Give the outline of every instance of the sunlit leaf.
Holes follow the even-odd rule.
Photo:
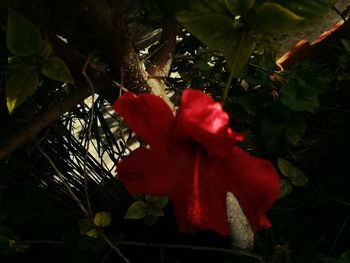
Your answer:
[[[85,218],[80,220],[79,220],[78,224],[80,229],[80,233],[83,235],[85,235],[92,236],[87,234],[87,233],[91,232],[92,234],[95,230],[95,226],[91,219]]]
[[[16,108],[20,105],[30,96],[35,92],[38,86],[39,80],[38,73],[34,70],[30,70],[11,74],[9,78],[6,83],[6,96],[7,106],[10,113]]]
[[[39,31],[35,25],[30,21],[18,13],[10,9],[8,13],[7,38],[7,46],[10,51],[14,54],[18,56],[28,56],[32,55],[38,51],[40,47],[41,39]]]
[[[85,235],[86,235],[93,238],[97,238],[99,235],[100,234],[98,230],[94,228],[95,229],[92,229],[85,233]]]
[[[126,219],[139,219],[144,218],[147,214],[148,210],[149,210],[146,203],[142,201],[136,201],[129,207],[124,217]]]
[[[74,82],[71,74],[68,68],[63,60],[57,57],[49,57],[44,63],[42,67],[41,68],[42,73],[47,77],[51,79],[63,82],[72,84]]]
[[[304,186],[308,181],[308,179],[304,173],[299,169],[291,164],[289,161],[279,158],[278,161],[278,167],[282,174],[290,180],[294,186]]]
[[[111,223],[111,213],[109,212],[97,212],[94,217],[93,222],[96,226],[101,227],[105,227],[110,225]]]
[[[262,28],[265,33],[272,34],[278,34],[283,32],[295,26],[295,25],[303,20],[303,18],[297,15],[288,9],[279,4],[270,2],[265,2],[256,10],[256,17],[258,26]]]
[[[255,4],[255,0],[225,0],[225,2],[228,8],[233,15],[240,15],[245,13],[252,8]]]

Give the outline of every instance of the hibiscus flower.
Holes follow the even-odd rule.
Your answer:
[[[180,105],[175,116],[166,103],[160,98],[154,95],[148,94],[135,95],[128,92],[123,94],[114,105],[115,110],[121,115],[127,124],[148,146],[138,148],[120,162],[117,166],[118,177],[126,186],[129,192],[133,194],[143,193],[148,194],[169,196],[174,206],[178,227],[183,232],[190,232],[196,229],[211,229],[223,235],[229,234],[226,209],[226,197],[227,191],[233,193],[239,201],[253,231],[257,231],[271,226],[266,214],[280,194],[279,178],[276,171],[270,162],[254,157],[243,150],[236,144],[244,139],[243,134],[234,131],[228,127],[229,117],[220,104],[203,92],[187,88],[183,93]]]

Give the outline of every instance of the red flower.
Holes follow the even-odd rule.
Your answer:
[[[136,96],[131,93],[124,93],[117,101],[114,106],[115,110],[120,114],[131,129],[151,147],[140,147],[120,162],[117,168],[119,179],[124,182],[130,193],[142,193],[158,195],[167,195],[174,204],[177,222],[181,231],[189,232],[195,229],[210,229],[224,235],[229,233],[226,210],[226,193],[231,192],[236,196],[253,230],[256,231],[271,226],[265,214],[279,196],[280,192],[278,175],[270,162],[252,156],[237,146],[237,142],[243,140],[243,135],[235,132],[228,127],[229,117],[227,113],[223,111],[221,105],[205,94],[199,91],[188,89],[183,92],[180,106],[176,116],[162,99],[154,95],[146,94]]]

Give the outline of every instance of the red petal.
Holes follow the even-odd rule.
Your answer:
[[[189,138],[194,140],[205,146],[209,153],[221,156],[225,155],[235,146],[237,141],[243,141],[243,136],[241,134],[233,132],[228,126],[229,120],[229,116],[222,108],[220,103],[216,102],[208,95],[200,91],[188,89],[183,92],[179,111],[176,117],[176,131],[180,136]]]
[[[219,161],[219,165],[221,168],[221,173],[224,178],[224,183],[226,186],[227,191],[232,192],[237,197],[246,216],[254,232],[271,226],[266,214],[273,204],[280,197],[280,188],[279,177],[272,164],[268,161],[254,157],[238,147],[235,147],[230,155]]]
[[[158,195],[170,195],[175,191],[181,192],[186,184],[183,182],[186,178],[191,160],[191,156],[185,148],[181,148],[181,145],[177,145],[182,149],[173,148],[172,151],[159,151],[151,149],[139,148],[123,159],[117,166],[118,178],[119,179],[124,182],[129,192],[133,194],[142,193]]]
[[[188,172],[192,180],[187,180],[187,186],[182,193],[178,192],[173,193],[172,199],[175,209],[177,222],[180,230],[183,232],[188,233],[198,229],[204,230],[209,229],[223,235],[229,234],[229,229],[227,220],[226,205],[226,196],[225,185],[217,171],[217,167],[214,166],[216,158],[209,156],[204,152],[200,153],[199,166],[199,185],[194,184],[193,169]]]
[[[136,96],[130,92],[126,92],[114,103],[114,109],[122,116],[129,127],[148,144],[150,144],[152,148],[159,147],[166,147],[168,143],[172,140],[171,136],[174,124],[174,116],[171,110],[165,102],[160,97],[150,94],[143,94]]]
[[[226,212],[226,198],[225,185],[217,171],[212,169],[213,165],[213,158],[208,156],[204,150],[200,154],[197,164],[198,165],[199,184],[194,182],[194,175],[196,163],[196,152],[199,147],[190,147],[179,145],[172,152],[158,151],[140,148],[135,151],[118,164],[118,178],[124,182],[129,192],[135,194],[142,193],[168,196],[174,205],[176,217],[179,229],[183,232],[187,233],[197,229],[210,229],[224,235],[229,234]]]

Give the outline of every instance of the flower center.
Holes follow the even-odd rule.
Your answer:
[[[189,207],[189,217],[193,224],[197,224],[198,225],[201,223],[202,219],[203,213],[200,200],[200,180],[199,176],[200,168],[200,153],[201,149],[198,147],[196,151],[194,166],[192,191],[193,193],[191,204]]]

